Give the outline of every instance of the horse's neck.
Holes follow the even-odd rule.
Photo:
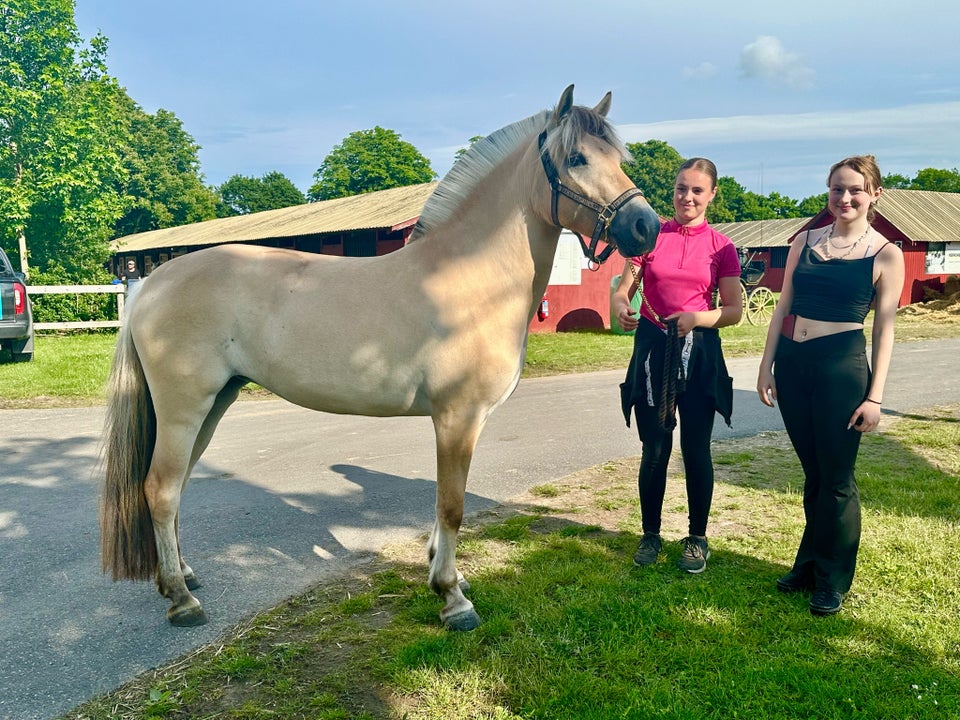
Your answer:
[[[545,210],[534,206],[536,195],[546,183],[538,177],[532,177],[521,169],[528,167],[529,161],[519,152],[503,162],[481,181],[446,222],[424,238],[431,246],[431,250],[438,259],[468,257],[472,266],[491,265],[494,269],[509,264],[511,276],[527,287],[545,287],[551,270],[560,230],[542,220]]]

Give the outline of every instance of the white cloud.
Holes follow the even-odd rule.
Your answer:
[[[658,139],[668,143],[684,156],[707,156],[717,163],[722,175],[731,175],[750,190],[765,193],[774,190],[798,199],[823,191],[824,173],[834,162],[849,155],[869,153],[877,157],[884,174],[895,172],[912,177],[918,170],[928,167],[949,169],[957,166],[960,155],[960,135],[954,131],[960,124],[960,102],[909,105],[886,109],[788,114],[749,115],[682,120],[643,124],[623,124],[616,126],[620,138],[629,143]]]
[[[866,138],[898,139],[903,138],[920,139],[954,134],[953,130],[960,124],[960,102],[911,105],[895,108],[841,112],[819,112],[790,114],[750,115],[669,121],[643,124],[624,124],[617,127],[620,136],[627,142],[638,142],[653,138],[676,142],[709,138],[713,143],[731,143],[777,141],[833,140],[846,137],[855,139],[859,142]]]
[[[716,66],[709,62],[703,62],[695,67],[684,67],[683,74],[684,79],[701,81],[710,79],[717,75],[718,70]]]
[[[813,88],[815,81],[815,71],[806,66],[799,55],[787,51],[778,38],[771,36],[759,36],[756,41],[747,45],[741,50],[740,65],[742,76],[749,78],[759,78],[773,85],[783,85],[792,89],[809,90]]]

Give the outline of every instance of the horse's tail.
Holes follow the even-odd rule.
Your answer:
[[[152,401],[143,370],[128,323],[120,331],[108,383],[107,407],[103,443],[105,477],[100,506],[101,556],[103,573],[109,571],[114,579],[147,580],[156,574],[158,563],[152,519],[144,492],[144,483],[156,441],[156,420]]]

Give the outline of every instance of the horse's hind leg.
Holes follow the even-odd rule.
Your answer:
[[[181,488],[181,496],[185,489],[194,466],[208,446],[219,422],[227,410],[237,398],[242,387],[249,381],[245,378],[233,378],[218,394],[211,409],[207,414],[198,433],[192,452],[189,466],[184,476]],[[192,591],[202,587],[202,584],[194,571],[186,562],[180,549],[179,532],[179,511],[175,521],[175,529],[178,547],[179,563],[187,588]]]
[[[182,567],[178,539],[178,517],[181,493],[193,463],[193,452],[209,410],[214,405],[212,399],[207,406],[179,407],[174,410],[157,405],[157,438],[150,467],[144,485],[144,492],[152,515],[158,558],[157,583],[158,591],[172,602],[166,614],[171,624],[178,626],[191,626],[205,623],[207,619],[200,603],[189,591]]]
[[[163,434],[158,432],[158,445],[143,487],[151,513],[154,529],[158,559],[157,582],[158,591],[172,603],[166,615],[172,624],[182,626],[198,625],[206,622],[206,617],[199,602],[188,590],[181,566],[177,535],[177,516],[179,509],[181,487],[188,464],[186,457],[178,458],[175,453],[163,450],[164,445],[159,441]]]
[[[437,442],[437,481],[436,522],[428,544],[430,558],[429,585],[439,595],[445,598],[445,605],[440,614],[443,625],[454,630],[472,630],[481,623],[472,603],[462,593],[468,585],[456,568],[456,553],[457,537],[462,520],[465,490],[470,463],[483,423],[477,418],[434,417]]]

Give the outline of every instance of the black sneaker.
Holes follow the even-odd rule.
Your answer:
[[[697,574],[703,572],[706,568],[707,561],[710,556],[710,552],[706,538],[699,538],[692,536],[688,536],[681,541],[683,545],[683,550],[680,558],[677,564],[680,569],[693,574]]]
[[[659,534],[650,532],[645,532],[640,542],[637,550],[632,560],[636,566],[645,566],[650,565],[656,562],[662,550],[662,541]]]
[[[775,582],[778,590],[783,593],[793,593],[808,592],[814,590],[814,582],[812,577],[809,572],[792,569],[789,573],[780,578]]]
[[[844,594],[839,592],[822,589],[817,589],[813,594],[809,604],[811,613],[818,616],[829,616],[837,614],[842,608],[844,598]]]

